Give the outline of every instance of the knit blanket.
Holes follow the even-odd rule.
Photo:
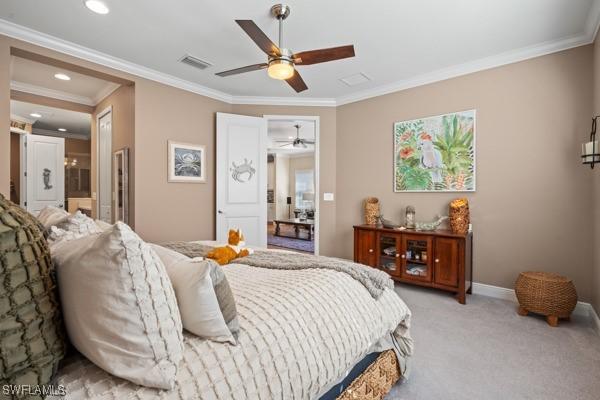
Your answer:
[[[369,292],[373,298],[378,299],[386,288],[393,289],[394,285],[388,274],[382,271],[343,259],[298,253],[257,250],[251,255],[233,260],[233,263],[247,265],[254,267],[283,270],[326,269],[344,273],[361,283]],[[180,241],[161,244],[163,246],[190,257],[204,257],[214,247],[196,242],[184,242]]]

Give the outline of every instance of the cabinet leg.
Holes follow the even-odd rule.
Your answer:
[[[528,310],[521,306],[519,306],[518,309],[518,314],[521,316],[527,316],[528,314]]]
[[[466,295],[464,291],[462,292],[457,293],[457,299],[460,304],[466,304]]]
[[[550,326],[555,327],[559,326],[558,325],[558,317],[556,316],[547,316],[547,322]]]

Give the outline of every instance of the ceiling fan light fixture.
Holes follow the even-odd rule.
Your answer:
[[[269,62],[269,65],[267,70],[269,77],[279,80],[286,80],[290,78],[294,75],[295,70],[294,69],[293,62],[281,59],[277,59]]]

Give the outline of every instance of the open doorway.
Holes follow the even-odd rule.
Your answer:
[[[91,175],[91,147],[90,143],[91,129],[91,114],[20,101],[11,100],[11,200],[36,215],[43,207],[50,205],[73,212],[79,210],[91,216]]]
[[[318,118],[310,117],[266,116],[268,123],[268,173],[267,196],[268,205],[267,238],[268,247],[313,254],[318,254]]]
[[[52,205],[66,210],[71,213],[78,211],[111,223],[120,220],[134,227],[133,214],[134,194],[133,190],[134,126],[134,87],[133,82],[98,71],[16,48],[11,48],[11,92],[11,199],[35,215],[45,206]]]

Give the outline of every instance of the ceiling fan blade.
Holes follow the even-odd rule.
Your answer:
[[[262,64],[256,64],[243,67],[226,71],[221,72],[214,74],[222,77],[249,72],[266,68],[268,67],[268,64],[264,63],[260,63]]]
[[[307,85],[306,84],[303,80],[297,70],[294,70],[294,75],[290,78],[285,81],[298,93],[308,89]]]
[[[351,45],[315,50],[301,52],[299,53],[293,54],[294,63],[298,65],[309,65],[331,61],[347,58],[355,56],[354,46],[352,45]]]
[[[279,147],[283,147],[288,146],[294,144],[291,142],[289,142],[283,145],[277,146]]]
[[[250,37],[258,46],[262,50],[268,55],[280,56],[281,52],[277,45],[275,45],[257,25],[251,20],[236,20],[236,22]]]
[[[302,143],[309,144],[315,144],[315,142],[310,140],[300,139],[304,142]]]

